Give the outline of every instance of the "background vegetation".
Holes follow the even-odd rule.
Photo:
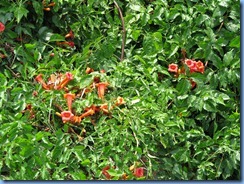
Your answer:
[[[0,158],[0,179],[5,180],[95,180],[108,179],[108,175],[113,179],[180,180],[240,180],[240,3],[236,0],[168,0],[116,0],[123,14],[126,34],[123,62],[120,61],[123,32],[121,18],[114,2],[109,0],[56,0],[50,1],[0,0],[0,22],[6,27],[0,34]],[[45,81],[53,74],[71,72],[74,78],[68,85],[69,91],[78,94],[80,90],[89,86],[96,76],[109,83],[103,100],[97,97],[97,89],[73,101],[73,107],[78,114],[93,104],[102,104],[105,100],[109,107],[119,95],[126,103],[114,108],[109,115],[100,113],[84,118],[79,125],[64,123],[56,113],[61,111],[56,105],[67,108],[63,90],[45,90],[34,79],[41,72]],[[185,53],[187,58],[201,60],[205,66],[205,72],[180,74],[177,78],[168,71],[168,65],[172,63],[180,65]],[[143,168],[143,176],[139,177],[134,173],[136,168]],[[191,88],[190,79],[196,82],[196,88]],[[86,74],[87,67],[94,69],[92,73]],[[72,29],[74,37],[65,37]],[[98,72],[105,69],[105,73]],[[107,171],[102,170],[107,167]]]

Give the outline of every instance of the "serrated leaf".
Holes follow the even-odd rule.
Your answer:
[[[21,5],[21,6],[16,7],[14,13],[15,17],[17,21],[18,24],[24,15],[26,18],[28,13],[29,12],[26,8]]]

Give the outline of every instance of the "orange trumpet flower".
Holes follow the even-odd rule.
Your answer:
[[[65,38],[68,38],[73,39],[74,38],[74,34],[72,30],[70,30],[68,34],[65,35]]]
[[[89,109],[84,113],[80,116],[80,119],[82,119],[86,117],[94,114],[96,112],[91,108]]]
[[[115,104],[117,106],[121,106],[119,105],[125,104],[125,102],[123,98],[121,97],[117,97]]]
[[[75,94],[70,93],[66,93],[65,95],[64,93],[64,98],[66,99],[69,112],[70,111],[72,111],[72,102],[74,98],[75,100]]]
[[[106,171],[110,169],[110,166],[106,165],[108,166],[106,166],[102,169],[102,173],[106,178],[106,179],[110,180],[112,178],[111,175]]]
[[[103,112],[105,114],[109,114],[108,105],[106,102],[104,105],[103,103],[100,107],[100,108]]]
[[[45,90],[49,90],[49,88],[45,82],[44,81],[42,77],[44,75],[40,74],[39,75],[35,77],[35,80],[42,85],[42,86]]]
[[[203,75],[204,71],[204,66],[202,62],[201,61],[197,61],[196,63],[197,71],[202,73]]]
[[[106,82],[101,82],[97,84],[96,85],[97,89],[98,87],[98,97],[101,99],[105,98],[104,97],[105,91],[107,87],[109,84]]]
[[[90,74],[91,73],[95,71],[91,68],[89,67],[88,67],[87,68],[85,72],[86,74]]]
[[[72,121],[74,116],[74,114],[70,111],[64,111],[62,112],[61,113],[62,121],[65,123],[69,121]]]
[[[66,72],[65,77],[59,84],[57,87],[57,89],[61,89],[65,87],[68,83],[69,81],[73,79],[73,75],[69,72]]]
[[[48,7],[42,9],[45,11],[49,11],[52,10]]]
[[[48,4],[48,7],[52,7],[55,6],[55,2],[52,2]]]

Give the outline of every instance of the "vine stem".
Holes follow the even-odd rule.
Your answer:
[[[119,6],[116,1],[113,1],[115,5],[119,12],[120,20],[121,18],[122,28],[122,39],[121,54],[120,61],[123,61],[124,59],[124,50],[125,46],[126,32],[124,20],[122,12]]]

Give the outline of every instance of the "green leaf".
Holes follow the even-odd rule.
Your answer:
[[[41,178],[44,180],[48,178],[49,173],[46,166],[44,165],[40,170],[41,174]]]
[[[70,175],[72,176],[74,180],[87,180],[86,176],[83,171],[77,171],[79,172],[75,172]]]
[[[191,86],[190,81],[186,79],[183,79],[179,81],[176,87],[176,89],[179,93],[181,95],[186,93],[190,90]]]
[[[163,125],[170,127],[178,126],[178,123],[174,121],[170,121],[166,123]]]
[[[86,166],[90,164],[90,160],[88,159],[86,159],[82,161],[81,164],[82,166]]]
[[[61,41],[65,41],[65,37],[60,35],[61,34],[52,34],[49,41],[52,42]]]
[[[107,171],[111,176],[118,177],[122,176],[123,172],[122,171],[118,171],[113,169],[111,169],[107,170]]]
[[[131,35],[133,40],[136,41],[137,41],[140,35],[141,31],[142,30],[133,30]]]
[[[83,75],[79,80],[79,84],[80,88],[84,88],[89,86],[91,84],[93,80],[93,76],[91,75]]]
[[[234,57],[233,58],[234,54],[232,49],[231,51],[227,52],[224,56],[223,60],[224,64],[224,66],[228,67],[232,61]]]
[[[145,8],[137,4],[133,4],[129,6],[130,8],[131,9],[138,12],[144,12]]]
[[[43,15],[43,8],[42,3],[37,1],[33,1],[32,3],[36,13],[40,16],[41,15]]]
[[[207,54],[207,59],[208,59],[213,62],[213,66],[214,65],[219,69],[221,69],[223,67],[223,63],[220,57],[211,50],[209,54],[208,56]]]
[[[31,145],[25,145],[27,146],[22,146],[22,148],[19,154],[24,157],[27,158],[33,155],[34,154],[34,150],[35,150],[33,146]]]
[[[40,131],[41,132],[38,132],[35,136],[36,141],[40,141],[44,136],[44,133]]]
[[[1,72],[0,75],[0,86],[6,86],[7,84],[7,80],[5,76],[5,74],[4,76]]]
[[[213,102],[215,101],[210,100],[206,100],[204,103],[203,108],[207,111],[212,112],[216,112],[217,110],[216,105],[217,104]]]
[[[232,39],[229,45],[231,47],[240,48],[240,36],[237,36],[233,39]]]
[[[174,54],[178,51],[179,47],[178,45],[175,45],[173,50],[170,55],[169,55],[167,59],[171,58]]]
[[[29,11],[24,7],[22,7],[24,6],[20,4],[20,6],[16,7],[14,13],[15,16],[17,20],[17,23],[19,23],[24,15],[26,18]]]

